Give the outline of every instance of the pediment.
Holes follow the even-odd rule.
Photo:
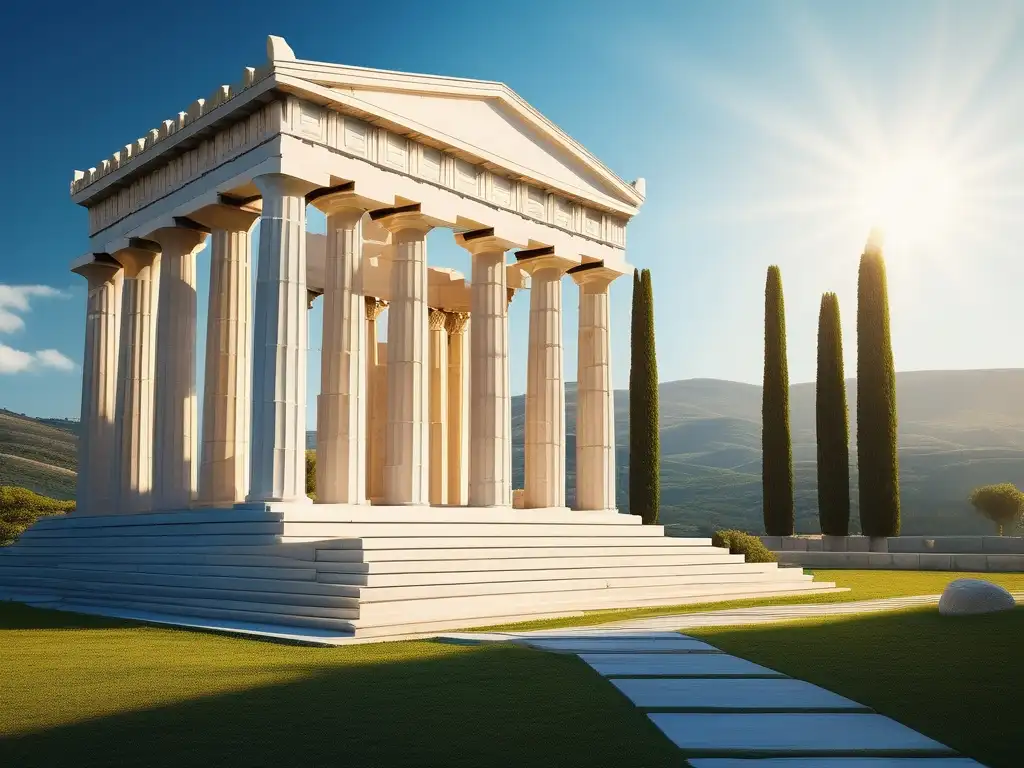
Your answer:
[[[364,119],[486,165],[490,169],[514,179],[530,180],[540,186],[632,214],[643,201],[643,193],[617,176],[588,151],[501,83],[383,71],[314,62],[275,60],[274,74],[294,90],[306,88],[318,99]]]

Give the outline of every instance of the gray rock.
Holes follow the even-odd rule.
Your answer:
[[[979,579],[958,579],[948,584],[939,601],[939,614],[949,616],[983,614],[1011,610],[1016,606],[1014,599],[1008,591],[999,585]]]

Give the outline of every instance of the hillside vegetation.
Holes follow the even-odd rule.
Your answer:
[[[75,508],[75,502],[57,500],[37,494],[24,488],[7,486],[0,486],[0,547],[9,544],[28,527],[41,517],[68,513]]]
[[[75,493],[77,454],[77,422],[54,419],[35,419],[0,409],[0,486],[20,486],[44,495],[59,499],[73,499]]]

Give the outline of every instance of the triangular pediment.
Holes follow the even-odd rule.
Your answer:
[[[275,75],[293,90],[309,89],[310,94],[374,123],[478,161],[509,177],[530,180],[541,186],[633,214],[644,199],[634,186],[620,179],[601,162],[502,83],[384,71],[305,61],[273,61]]]

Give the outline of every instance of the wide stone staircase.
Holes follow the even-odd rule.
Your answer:
[[[297,505],[279,513],[255,509],[199,510],[152,514],[43,518],[0,554],[0,597],[100,613],[111,610],[193,619],[323,630],[360,637],[402,635],[580,613],[587,610],[680,604],[834,591],[834,583],[815,582],[800,569],[749,563],[702,538],[666,538],[662,526],[644,526],[630,515],[559,510],[515,510]]]

